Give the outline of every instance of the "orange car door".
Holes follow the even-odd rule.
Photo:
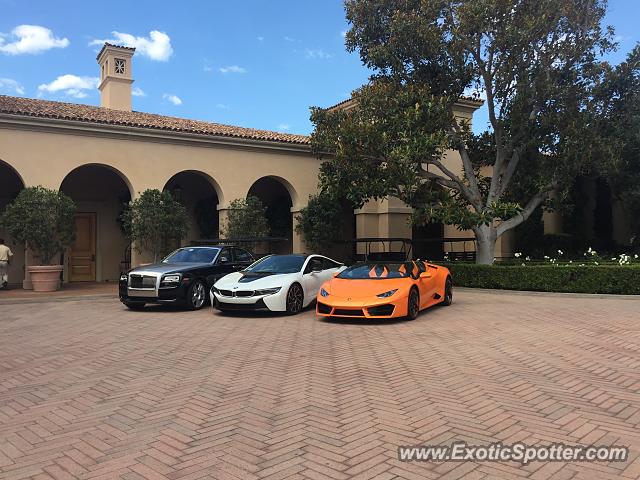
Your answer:
[[[435,270],[430,268],[425,265],[426,269],[424,272],[420,272],[417,282],[420,293],[420,298],[421,308],[428,306],[432,302],[434,294],[436,293]]]

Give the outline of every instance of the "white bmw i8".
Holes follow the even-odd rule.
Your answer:
[[[314,301],[322,284],[344,269],[344,265],[329,258],[319,255],[291,254],[287,255],[269,255],[258,260],[244,270],[226,275],[217,281],[213,286],[210,293],[212,306],[222,311],[234,311],[267,310],[279,312],[297,313]]]

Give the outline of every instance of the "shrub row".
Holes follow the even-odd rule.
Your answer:
[[[451,270],[454,282],[456,286],[495,289],[522,290],[554,292],[618,294],[640,295],[640,265],[623,266],[615,265],[558,266],[550,265],[503,266],[499,265],[480,265],[465,263],[451,263],[446,266]]]

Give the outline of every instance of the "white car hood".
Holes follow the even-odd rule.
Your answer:
[[[235,272],[225,276],[216,282],[214,286],[219,289],[255,290],[268,288],[281,287],[289,284],[300,276],[299,272],[290,274],[274,274],[263,276],[244,275],[242,272]]]

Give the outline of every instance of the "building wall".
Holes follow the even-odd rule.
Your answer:
[[[266,175],[281,181],[291,196],[293,212],[298,212],[306,203],[309,195],[316,192],[319,161],[307,152],[286,150],[284,145],[277,149],[222,145],[207,141],[195,143],[149,138],[142,140],[126,133],[103,135],[95,132],[89,135],[81,130],[27,129],[0,128],[0,159],[18,172],[27,187],[39,185],[58,190],[67,176],[76,168],[88,165],[102,165],[117,173],[127,186],[133,198],[146,189],[162,189],[173,176],[185,170],[200,173],[210,181],[218,196],[221,226],[230,201],[246,196],[253,183]],[[98,218],[97,280],[112,280],[117,279],[119,266],[125,246],[114,221],[118,214],[118,204],[111,201],[106,203],[78,204],[78,211],[97,211]],[[20,260],[21,248],[17,248],[16,262],[11,266],[12,282],[17,281],[23,276],[24,262]],[[304,251],[304,242],[294,230],[292,246],[294,252]],[[145,261],[144,255],[138,259],[134,251],[132,263]],[[194,236],[196,228],[193,224],[189,234]]]

